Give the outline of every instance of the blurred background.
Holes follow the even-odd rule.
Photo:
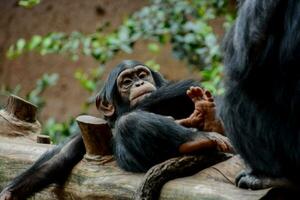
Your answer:
[[[99,91],[109,72],[115,65],[125,59],[132,59],[140,61],[163,74],[168,80],[177,80],[189,78],[200,80],[203,86],[211,91],[216,95],[220,95],[225,91],[222,85],[223,71],[221,44],[222,38],[236,17],[236,1],[232,0],[95,0],[91,1],[73,0],[0,0],[0,107],[5,106],[6,97],[10,94],[15,94],[39,106],[39,119],[43,126],[43,133],[49,135],[54,142],[58,142],[76,130],[75,118],[79,115],[85,113],[101,116],[95,108],[94,97]]]

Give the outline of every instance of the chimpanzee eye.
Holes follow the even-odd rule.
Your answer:
[[[140,72],[138,76],[141,80],[142,79],[146,77],[147,75],[147,73],[145,72]]]
[[[123,83],[124,86],[129,86],[132,82],[132,80],[128,78],[127,78],[125,79],[124,79],[122,83]]]

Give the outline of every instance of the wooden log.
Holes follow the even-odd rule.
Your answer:
[[[130,173],[124,171],[117,167],[115,162],[110,162],[103,165],[96,165],[90,162],[82,161],[73,170],[71,175],[66,184],[62,187],[58,187],[52,186],[35,195],[34,199],[46,200],[61,199],[69,200],[78,199],[120,199],[124,200],[128,199],[132,199],[140,184],[142,183],[144,174]],[[160,196],[160,200],[179,200],[183,199],[196,200],[212,199],[225,200],[255,200],[259,199],[266,194],[269,190],[263,190],[253,191],[236,188],[232,182],[236,174],[244,166],[238,157],[234,157],[226,161],[204,170],[191,176],[177,179],[168,182],[163,186]],[[6,138],[0,138],[0,190],[14,177],[26,168],[40,156],[44,152],[53,145],[36,144],[36,143],[29,144]]]
[[[86,148],[86,152],[85,159],[90,160],[102,160],[104,155],[105,156],[110,155],[112,154],[111,143],[112,134],[110,128],[105,120],[91,116],[85,115],[84,115],[77,117],[76,120],[81,130],[81,133],[83,138],[84,144]],[[110,157],[109,161],[112,158]]]
[[[37,143],[44,144],[50,144],[51,142],[51,140],[49,136],[47,135],[37,135]]]
[[[0,111],[0,135],[5,136],[11,137],[24,136],[29,140],[35,141],[36,139],[35,134],[39,134],[41,131],[41,126],[36,118],[37,112],[37,107],[29,102],[21,98],[14,95],[12,95],[8,98],[6,108]]]
[[[8,99],[7,104],[5,108],[6,111],[22,121],[32,123],[36,121],[37,107],[29,102],[19,97],[14,95],[10,95]]]

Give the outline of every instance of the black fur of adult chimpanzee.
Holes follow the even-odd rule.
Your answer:
[[[96,100],[96,104],[99,110],[103,112],[111,127],[114,127],[113,147],[114,151],[114,155],[120,167],[126,170],[136,172],[144,172],[154,165],[167,159],[184,153],[188,153],[206,149],[218,149],[224,151],[231,151],[231,146],[227,139],[223,135],[197,131],[185,127],[191,127],[208,131],[221,130],[210,128],[220,126],[219,120],[214,121],[214,104],[210,94],[208,92],[196,87],[198,83],[190,80],[173,83],[169,83],[158,73],[153,71],[141,63],[134,61],[123,61],[110,73],[106,83]],[[77,134],[70,139],[64,144],[56,147],[51,151],[47,152],[29,169],[13,180],[1,193],[0,199],[23,199],[40,190],[52,183],[63,183],[71,170],[82,158],[85,152],[85,149],[81,135]],[[203,102],[209,110],[201,113]],[[204,113],[209,113],[207,121],[216,123],[206,123]]]
[[[224,48],[225,52],[226,78],[226,92],[222,109],[222,117],[226,131],[237,151],[245,161],[251,170],[240,173],[235,182],[239,187],[257,189],[277,185],[285,184],[291,181],[295,183],[299,182],[300,174],[300,51],[300,0],[241,0],[237,21],[225,39]]]

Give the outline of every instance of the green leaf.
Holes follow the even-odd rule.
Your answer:
[[[25,47],[26,43],[25,39],[21,38],[20,40],[19,38],[16,44],[16,51],[20,54],[23,52]]]
[[[148,44],[148,50],[153,53],[158,53],[160,49],[158,45],[155,43],[152,43]]]
[[[27,8],[32,8],[34,6],[38,5],[40,2],[40,0],[21,0],[18,2],[19,6],[21,6]]]
[[[52,38],[48,36],[49,37],[44,38],[42,42],[43,49],[44,48],[47,50],[50,46],[52,43]]]
[[[28,44],[28,49],[31,50],[35,49],[36,48],[40,45],[42,41],[42,37],[38,35],[34,35],[31,39],[31,40]]]
[[[160,65],[159,64],[154,61],[156,60],[149,60],[145,62],[145,65],[149,67],[153,70],[155,71],[159,71],[160,69]]]
[[[11,45],[6,53],[6,57],[10,59],[12,59],[18,56],[19,55],[16,55],[15,47],[13,44],[12,47]]]

